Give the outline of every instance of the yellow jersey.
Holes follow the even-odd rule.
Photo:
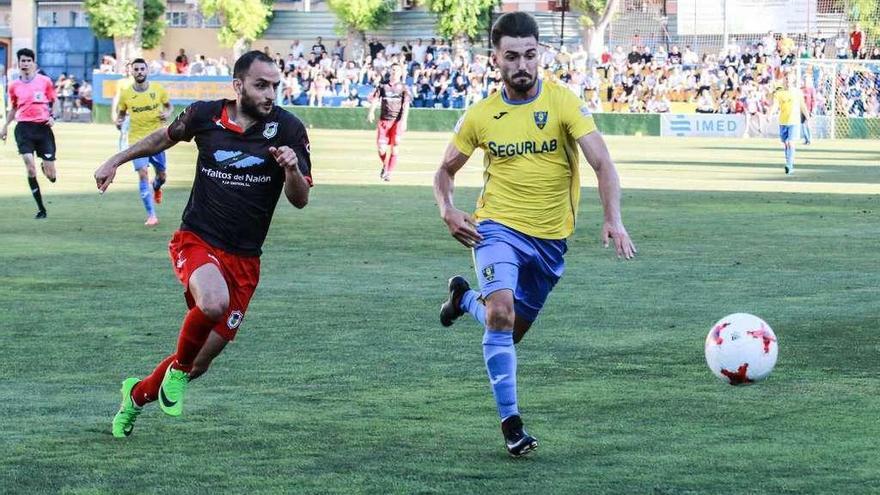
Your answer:
[[[782,89],[775,92],[774,99],[779,108],[779,125],[797,125],[801,123],[801,115],[804,102],[803,94],[799,88],[791,88],[789,89]]]
[[[476,147],[484,150],[484,185],[476,206],[475,217],[478,221],[489,219],[531,236],[544,239],[565,239],[574,231],[580,195],[579,164],[579,148],[576,140],[596,130],[593,118],[585,104],[565,86],[539,79],[537,95],[529,100],[509,101],[502,90],[494,93],[467,110],[456,126],[452,143],[462,154],[470,156]]]
[[[133,143],[138,141],[164,125],[160,118],[160,114],[164,111],[165,105],[169,103],[168,94],[162,86],[154,82],[150,82],[146,91],[137,91],[133,85],[122,88],[118,105],[118,111],[129,113],[131,121],[129,133],[129,141]]]

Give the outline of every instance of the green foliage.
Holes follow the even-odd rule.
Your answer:
[[[429,5],[430,10],[438,15],[438,33],[447,38],[456,38],[463,35],[469,38],[475,37],[478,33],[487,30],[491,17],[491,10],[500,2],[496,0],[430,0]]]
[[[130,37],[134,35],[139,19],[139,14],[134,0],[85,0],[84,7],[88,15],[90,26],[97,36],[108,38],[115,38]]]
[[[361,32],[378,29],[386,25],[389,21],[396,2],[392,0],[328,0],[329,7],[336,15],[340,24],[340,31],[345,32],[352,30]]]
[[[271,6],[260,0],[201,0],[199,4],[203,14],[208,17],[216,15],[220,17],[222,25],[218,37],[219,41],[226,46],[232,46],[241,41],[250,42],[258,38],[267,27],[272,13]]]
[[[603,15],[608,4],[608,0],[571,0],[570,2],[571,8],[582,12],[584,14],[579,18],[579,22],[585,27],[593,27]]]
[[[859,23],[862,30],[866,33],[868,40],[873,40],[874,45],[880,45],[880,4],[875,0],[853,0],[850,12],[850,18]]]
[[[142,48],[148,49],[155,48],[160,42],[165,33],[166,24],[164,15],[165,11],[165,3],[161,0],[144,0],[144,4],[142,36]]]
[[[139,19],[139,14],[137,4],[134,0],[86,0],[84,6],[87,13],[92,30],[99,36],[109,38],[129,38],[135,35]],[[165,31],[165,21],[164,17],[165,5],[162,0],[143,0],[142,48],[153,48],[158,45]]]

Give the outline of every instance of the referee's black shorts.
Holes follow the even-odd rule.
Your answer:
[[[51,127],[44,123],[28,122],[17,122],[15,129],[15,137],[19,154],[35,154],[42,159],[48,161],[52,161],[56,160],[56,146],[54,136]]]

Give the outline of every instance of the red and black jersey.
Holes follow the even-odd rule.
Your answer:
[[[383,83],[374,90],[372,98],[380,98],[381,109],[380,116],[380,120],[400,120],[403,110],[410,105],[412,97],[407,87],[402,83]]]
[[[266,118],[258,121],[245,131],[228,119],[227,104],[233,105],[232,100],[197,101],[188,106],[167,129],[168,137],[176,141],[191,141],[194,137],[198,149],[197,168],[190,197],[183,214],[181,230],[193,232],[213,246],[238,255],[259,256],[284,184],[285,172],[269,151],[269,147],[287,146],[295,151],[301,171],[311,185],[311,169],[309,140],[303,124],[292,114],[276,106]]]

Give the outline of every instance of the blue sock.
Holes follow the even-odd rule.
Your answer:
[[[139,189],[141,198],[148,215],[149,216],[154,216],[155,214],[153,202],[152,191],[151,192],[148,179],[142,179],[139,183]]]
[[[794,148],[792,147],[788,147],[786,148],[785,149],[785,153],[786,165],[789,169],[793,168],[794,164]]]
[[[152,186],[154,190],[159,190],[165,182],[165,180],[161,179],[158,176],[154,178],[152,185]]]
[[[478,299],[479,294],[473,290],[468,290],[462,297],[460,303],[460,308],[472,315],[475,320],[482,326],[485,327],[486,323],[485,314],[485,307]]]
[[[511,416],[519,414],[517,405],[516,388],[516,356],[512,331],[495,331],[487,328],[484,334],[483,345],[483,352],[490,381],[501,421]]]

